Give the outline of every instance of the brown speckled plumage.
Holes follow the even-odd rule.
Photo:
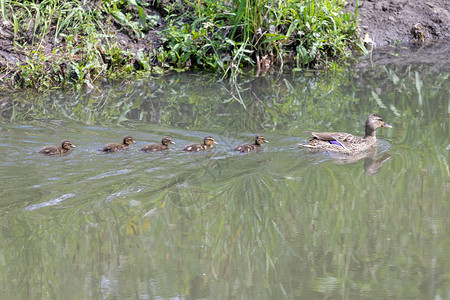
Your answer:
[[[46,155],[50,155],[63,154],[69,151],[71,147],[72,148],[75,148],[76,146],[72,144],[72,142],[68,140],[63,140],[61,143],[61,147],[55,146],[48,146],[42,147],[39,151],[39,153]]]
[[[318,132],[304,131],[312,135],[312,139],[306,144],[299,144],[299,146],[309,148],[313,150],[337,152],[347,154],[354,154],[366,151],[377,144],[376,133],[376,129],[381,127],[392,128],[390,125],[386,124],[378,114],[370,114],[367,119],[365,125],[365,137],[359,137],[348,133],[336,132]]]
[[[118,143],[111,143],[107,144],[101,149],[99,149],[99,151],[108,152],[115,152],[119,150],[121,150],[128,149],[132,143],[136,143],[131,136],[126,136],[123,138],[123,142],[122,144]]]
[[[171,144],[175,144],[170,137],[166,136],[162,138],[161,144],[157,144],[153,143],[144,145],[141,149],[142,151],[147,152],[151,152],[169,149],[169,145]]]
[[[198,143],[192,144],[190,144],[186,146],[181,150],[191,152],[196,152],[205,150],[209,149],[213,147],[213,144],[218,144],[214,139],[214,138],[209,136],[204,138],[204,143],[202,144]]]
[[[236,146],[233,151],[248,152],[250,152],[256,150],[260,148],[262,143],[268,143],[268,142],[264,136],[256,136],[255,141],[255,143],[251,144],[244,144]]]

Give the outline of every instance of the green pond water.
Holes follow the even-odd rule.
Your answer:
[[[358,66],[338,72],[319,73],[299,72],[292,74],[242,78],[233,83],[206,75],[188,73],[102,84],[91,92],[51,92],[39,94],[26,91],[0,96],[0,291],[5,299],[450,299],[450,142],[449,138],[450,90],[449,52],[445,51],[433,61],[407,62],[408,54],[361,60]],[[310,137],[302,130],[341,131],[363,135],[366,116],[378,112],[393,129],[381,128],[377,131],[379,145],[376,151],[357,157],[336,156],[329,153],[311,153],[297,146]],[[270,141],[258,153],[240,154],[229,151],[237,144],[251,142],[256,134],[262,134]],[[61,156],[46,157],[37,153],[41,146],[59,144],[62,139],[69,139],[78,147]],[[96,151],[108,142],[120,142],[125,135],[131,135],[138,142],[125,152],[106,154]],[[186,153],[179,150],[186,144],[200,141],[209,134],[220,143],[206,153]],[[164,135],[170,135],[176,144],[170,150],[159,153],[141,153],[140,148],[148,142],[159,142]],[[432,53],[433,48],[419,50]]]

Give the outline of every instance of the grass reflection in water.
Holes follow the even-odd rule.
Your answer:
[[[22,298],[140,298],[247,298],[268,299],[291,298],[428,298],[445,298],[449,284],[446,274],[449,267],[448,144],[448,72],[434,73],[425,68],[383,66],[368,73],[360,71],[325,77],[300,76],[270,77],[243,80],[238,83],[245,106],[233,100],[232,90],[225,82],[178,75],[163,79],[141,80],[120,86],[106,85],[89,94],[53,93],[32,97],[26,94],[2,100],[0,115],[0,145],[5,150],[0,158],[0,198],[2,266],[0,274],[4,295]],[[378,133],[379,147],[359,157],[338,156],[328,153],[309,153],[295,145],[306,141],[301,131],[313,128],[323,131],[338,130],[363,135],[361,124],[369,112],[379,112],[395,128]],[[39,147],[64,134],[78,146],[64,157],[38,156]],[[138,142],[128,150],[108,155],[96,150],[106,143],[129,134]],[[220,144],[203,153],[184,153],[180,148],[211,134]],[[262,134],[271,142],[254,153],[242,154],[231,151],[235,145],[251,141],[257,134]],[[148,142],[159,143],[166,134],[176,142],[168,151],[144,153],[139,149]]]

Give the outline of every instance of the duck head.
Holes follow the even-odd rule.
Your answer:
[[[61,148],[64,149],[69,150],[71,148],[75,148],[76,146],[69,140],[63,140],[61,143]]]
[[[374,136],[375,134],[376,129],[381,127],[392,128],[392,126],[384,122],[380,115],[376,114],[370,114],[367,119],[365,125],[365,136]]]
[[[255,140],[255,144],[258,145],[260,145],[264,143],[269,143],[269,141],[263,136],[256,136]]]
[[[123,144],[128,145],[133,144],[131,143],[136,143],[131,136],[125,136],[123,139]]]
[[[217,144],[219,143],[215,141],[213,137],[209,136],[207,137],[205,137],[204,140],[204,144],[208,146],[208,147],[212,147],[213,144]]]
[[[162,145],[168,146],[170,144],[174,144],[175,146],[175,144],[170,137],[166,136],[162,138],[162,142],[161,140]]]

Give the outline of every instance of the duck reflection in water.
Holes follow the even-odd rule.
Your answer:
[[[387,162],[392,156],[388,153],[383,153],[380,158],[377,159],[378,148],[374,147],[369,150],[368,151],[353,155],[347,155],[336,153],[330,152],[330,156],[336,164],[347,164],[354,163],[364,158],[364,172],[369,175],[374,175],[378,172],[385,162]]]
[[[373,147],[368,150],[360,153],[351,155],[330,151],[326,151],[315,149],[309,149],[309,154],[315,154],[324,153],[328,157],[335,163],[341,165],[355,163],[360,160],[364,158],[364,172],[369,175],[375,175],[380,169],[392,156],[384,150],[379,158],[377,159],[378,151],[379,147]]]

